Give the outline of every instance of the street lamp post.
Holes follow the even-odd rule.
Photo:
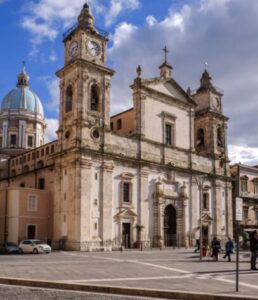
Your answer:
[[[203,195],[202,194],[203,189],[203,185],[205,181],[206,177],[206,175],[198,175],[200,176],[195,176],[195,180],[198,187],[199,193],[199,206],[200,224],[200,238],[199,236],[200,242],[200,259],[202,262],[203,255],[202,251],[203,245],[203,239],[202,224],[202,209],[203,205],[202,200]]]

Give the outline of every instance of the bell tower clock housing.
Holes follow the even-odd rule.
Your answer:
[[[110,82],[114,71],[106,67],[106,54],[108,38],[108,34],[105,32],[96,28],[94,24],[94,18],[90,11],[88,4],[85,3],[78,17],[78,22],[64,34],[64,67],[56,73],[60,80],[60,114],[58,136],[63,148],[74,145],[85,147],[89,147],[98,150],[103,138],[104,133],[110,131]]]
[[[223,94],[222,90],[214,86],[212,82],[212,78],[206,69],[205,69],[200,80],[200,87],[196,91],[193,97],[197,105],[195,112],[195,120],[194,124],[195,130],[195,149],[199,154],[213,158],[218,162],[216,167],[224,169],[225,166],[228,161],[227,138],[227,124],[228,118],[223,115],[222,104],[222,100]]]

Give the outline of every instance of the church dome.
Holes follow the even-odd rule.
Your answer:
[[[34,114],[39,115],[43,118],[44,118],[44,114],[42,104],[39,98],[29,87],[29,77],[26,72],[24,67],[22,71],[18,76],[18,80],[16,88],[12,89],[4,98],[1,105],[1,111],[6,110],[25,110],[29,113],[33,113]]]

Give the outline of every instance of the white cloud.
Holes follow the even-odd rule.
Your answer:
[[[146,17],[146,21],[149,27],[150,26],[151,27],[157,24],[157,21],[155,17],[151,15]]]
[[[116,29],[112,39],[113,41],[113,48],[119,47],[121,45],[126,42],[128,43],[130,40],[130,38],[132,35],[137,29],[137,27],[131,24],[129,24],[125,22],[119,24]],[[112,48],[109,50],[112,51]]]
[[[57,78],[51,79],[53,78],[45,78],[45,85],[47,86],[50,97],[49,101],[47,102],[46,107],[48,111],[53,111],[57,112],[59,111],[60,93],[59,85],[59,81]]]
[[[138,8],[140,4],[139,1],[140,0],[111,0],[110,3],[110,7],[108,12],[105,18],[105,22],[107,26],[113,23],[115,18],[124,10],[134,10]]]
[[[45,119],[47,126],[45,132],[45,143],[48,143],[57,139],[56,130],[57,132],[58,126],[58,119],[48,118]]]
[[[248,165],[252,165],[257,164],[258,152],[258,147],[254,148],[255,147],[249,147],[237,145],[229,145],[229,156],[232,164],[233,163],[240,163]]]

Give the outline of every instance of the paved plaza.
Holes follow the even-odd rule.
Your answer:
[[[217,263],[210,258],[206,258],[202,261],[199,260],[199,254],[194,253],[193,249],[175,249],[140,251],[135,250],[119,252],[54,252],[48,255],[0,255],[0,275],[3,283],[5,278],[27,279],[41,281],[99,287],[110,287],[139,289],[139,291],[154,290],[190,292],[203,294],[230,295],[254,296],[258,300],[258,272],[250,271],[249,252],[240,252],[240,273],[239,292],[235,293],[235,257],[233,254],[233,262],[228,262],[221,257]],[[128,294],[128,290],[124,293]]]

